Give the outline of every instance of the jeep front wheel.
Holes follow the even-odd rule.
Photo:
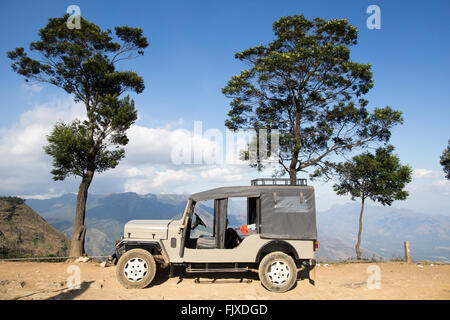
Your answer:
[[[281,293],[290,290],[295,284],[297,277],[297,269],[294,261],[292,257],[282,252],[273,252],[268,254],[261,260],[258,271],[259,277],[264,287],[273,292]]]
[[[152,255],[147,251],[143,249],[132,249],[123,254],[120,258],[116,266],[116,275],[121,285],[128,289],[139,289],[147,287],[152,281],[156,272],[156,264]]]

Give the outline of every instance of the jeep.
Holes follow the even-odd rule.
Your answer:
[[[163,220],[132,220],[125,224],[123,238],[116,242],[115,251],[111,257],[116,266],[116,274],[119,282],[126,288],[144,288],[151,283],[158,268],[170,267],[170,276],[173,276],[173,266],[184,266],[186,272],[194,273],[207,272],[241,272],[252,271],[257,272],[263,286],[272,292],[284,292],[290,290],[297,281],[298,271],[303,269],[312,270],[315,264],[314,254],[318,247],[316,223],[314,188],[306,184],[306,179],[298,179],[295,185],[289,184],[289,179],[254,179],[249,186],[223,187],[193,194],[188,199],[183,213],[180,219]],[[237,229],[228,225],[228,202],[234,198],[246,199],[246,224]],[[208,226],[198,213],[206,208],[202,203],[207,201],[214,203],[209,208],[213,216]],[[211,229],[209,235],[196,233],[195,229],[200,226]]]

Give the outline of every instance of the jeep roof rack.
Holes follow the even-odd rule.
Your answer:
[[[266,186],[281,185],[292,186],[291,182],[290,184],[290,179],[272,178],[257,178],[259,179],[255,179],[251,180],[251,185],[254,186],[263,186],[268,185]],[[296,183],[293,185],[300,186],[307,186],[307,179],[302,178],[300,179],[296,179]]]

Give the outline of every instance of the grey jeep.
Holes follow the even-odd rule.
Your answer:
[[[293,287],[298,277],[298,271],[303,269],[310,270],[315,266],[314,254],[318,247],[317,238],[314,188],[306,185],[306,179],[298,179],[296,185],[291,185],[287,179],[254,179],[249,186],[223,187],[193,194],[189,197],[181,218],[169,220],[132,220],[125,224],[123,237],[116,245],[112,259],[117,265],[115,270],[119,281],[125,288],[144,288],[151,283],[158,268],[170,267],[172,276],[174,266],[179,265],[184,266],[186,272],[198,273],[203,272],[234,272],[257,271],[264,287],[273,292],[285,292]],[[246,225],[241,228],[233,228],[228,225],[228,202],[234,198],[242,198],[246,200]],[[204,201],[210,201],[213,218],[208,227],[199,214]],[[199,225],[212,231],[208,234],[195,234],[195,230]]]

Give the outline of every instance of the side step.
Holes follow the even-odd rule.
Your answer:
[[[199,284],[211,284],[234,283],[245,283],[249,284],[252,283],[252,279],[245,279],[245,281],[242,277],[240,280],[221,280],[217,281],[217,279],[207,280],[200,280],[200,278],[199,277],[194,280],[194,283]]]
[[[207,263],[204,264],[205,268],[193,268],[191,263],[190,262],[186,268],[186,272],[191,273],[197,273],[218,272],[245,272],[249,271],[248,267],[239,267],[237,262],[234,265],[234,267],[226,267],[218,268],[213,266],[209,266],[211,265]]]

